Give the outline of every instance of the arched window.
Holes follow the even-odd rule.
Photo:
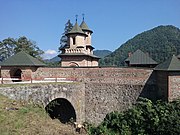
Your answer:
[[[74,62],[70,62],[69,65],[69,67],[79,67],[79,65],[78,64]]]
[[[77,44],[76,43],[76,39],[77,38],[73,37],[73,45]]]

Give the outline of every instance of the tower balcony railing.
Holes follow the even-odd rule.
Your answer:
[[[72,48],[70,49],[65,49],[65,53],[88,53],[86,52],[88,51],[83,48]]]

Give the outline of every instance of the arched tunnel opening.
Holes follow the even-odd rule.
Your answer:
[[[21,76],[22,72],[21,69],[17,68],[14,68],[10,70],[10,74],[11,78],[17,78],[17,80],[11,80],[14,82],[19,82],[23,80],[21,80]]]
[[[75,110],[71,103],[66,99],[62,98],[58,98],[54,100],[49,103],[45,108],[46,111],[52,119],[58,119],[61,123],[65,123],[72,122],[76,121],[76,115]]]

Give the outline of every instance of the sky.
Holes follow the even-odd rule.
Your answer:
[[[151,29],[160,25],[173,25],[180,28],[180,0],[0,0],[0,41],[9,37],[14,38],[18,38],[25,35],[29,39],[35,41],[37,46],[45,52],[43,58],[52,58],[58,54],[59,41],[64,31],[65,24],[69,18],[74,25],[75,21],[75,16],[78,15],[78,24],[82,23],[82,14],[85,14],[85,21],[89,28],[93,30],[92,39],[92,46],[99,50],[108,50],[113,51],[120,47],[124,43],[135,36],[140,33]]]

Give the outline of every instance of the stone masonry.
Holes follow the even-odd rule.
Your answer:
[[[163,85],[157,85],[157,81],[162,82],[161,79],[157,80],[157,74],[154,74],[153,70],[149,69],[125,68],[38,68],[37,70],[33,70],[31,74],[31,78],[36,79],[46,77],[57,77],[76,78],[77,83],[56,83],[38,84],[18,85],[15,87],[9,87],[5,85],[2,86],[4,87],[0,87],[0,93],[14,99],[29,100],[35,102],[40,102],[46,105],[54,99],[59,98],[65,98],[71,103],[74,108],[76,112],[78,122],[83,122],[85,121],[96,124],[100,123],[103,120],[107,113],[114,111],[121,111],[125,110],[135,103],[140,96],[149,98],[153,100],[159,99],[159,97],[163,95],[158,91],[158,86],[162,86],[162,92],[164,89]],[[171,90],[171,95],[173,95],[171,99],[178,98],[174,95],[179,92],[180,87],[178,83],[180,76],[174,73],[169,78],[169,82],[173,82],[167,87]],[[2,75],[5,73],[2,71]],[[159,78],[161,77],[159,74]]]
[[[17,100],[24,100],[30,102],[41,104],[45,107],[52,101],[57,98],[62,98],[66,99],[71,103],[74,108],[76,112],[76,117],[77,122],[82,123],[80,122],[85,121],[85,92],[84,88],[85,88],[84,84],[80,83],[67,83],[53,84],[49,83],[51,84],[36,84],[18,85],[19,84],[12,86],[5,85],[7,86],[0,87],[0,93],[12,99]]]

